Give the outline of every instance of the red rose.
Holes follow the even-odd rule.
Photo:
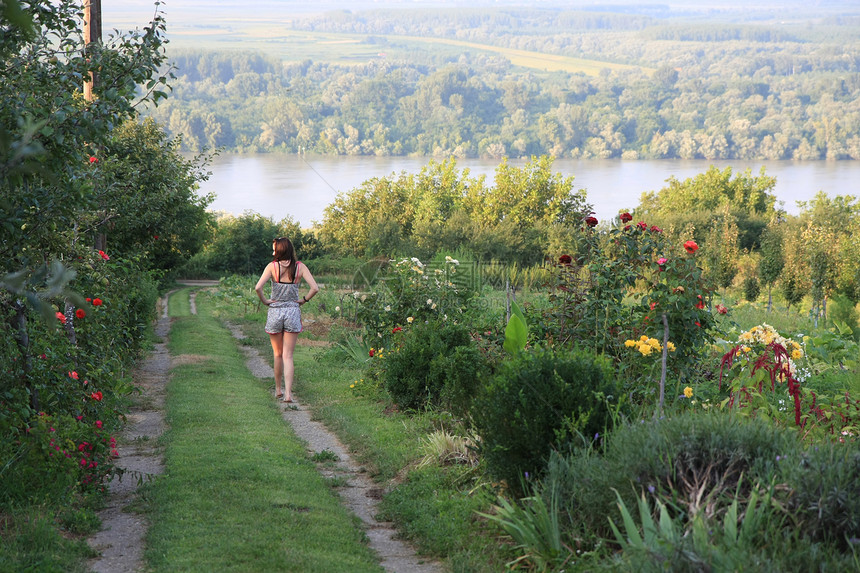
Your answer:
[[[92,300],[93,307],[94,306],[100,306],[104,303],[103,302],[100,298],[96,298]]]
[[[89,159],[89,163],[92,164],[96,163],[98,162],[98,158],[94,156],[91,156]]]
[[[598,224],[598,220],[594,217],[592,216],[588,216],[590,217],[585,218],[585,222],[588,226],[593,228],[594,227]]]
[[[88,296],[85,300],[88,302],[90,302],[93,300],[89,297]]]
[[[400,327],[396,327],[392,329],[392,333],[394,333],[402,331],[402,328]]]
[[[369,351],[369,356],[372,357],[373,357],[375,353],[375,349],[373,348],[372,347]]]
[[[109,260],[109,256],[102,250],[99,250],[98,253],[104,260]]]
[[[699,247],[696,243],[695,241],[691,240],[684,242],[684,247],[687,252],[691,254],[693,254],[697,251]]]
[[[86,314],[84,310],[82,309],[77,309],[75,314],[78,319],[82,319],[84,318]]]
[[[79,380],[79,376],[77,372],[75,371],[69,371],[68,374],[69,377],[75,380]]]
[[[637,225],[640,229],[645,230],[648,228],[647,224],[643,221],[641,221],[637,223]]]
[[[662,231],[662,229],[655,225],[652,225],[650,229],[651,232],[661,233]]]
[[[623,212],[619,217],[621,222],[623,223],[627,223],[631,221],[632,221],[632,215],[628,212]]]
[[[717,304],[715,308],[719,314],[727,314],[727,309],[728,308],[721,304]]]
[[[56,315],[57,319],[62,323],[64,324],[66,323],[66,319],[65,315],[61,312],[57,312]]]
[[[623,229],[624,231],[628,231],[632,228],[631,227],[630,225],[626,225]]]
[[[103,397],[103,395],[101,391],[98,391],[91,393],[91,398],[97,401],[101,401]]]
[[[561,255],[559,258],[559,263],[565,265],[570,265],[572,261],[572,257],[569,255]]]
[[[95,423],[96,427],[100,429],[103,427],[103,424],[101,420],[97,420]]]
[[[697,295],[698,301],[695,306],[696,306],[697,309],[704,309],[705,307],[703,300],[701,296],[702,295]]]

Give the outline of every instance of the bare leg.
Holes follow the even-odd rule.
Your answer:
[[[285,392],[284,399],[287,403],[292,401],[292,387],[294,379],[294,363],[293,356],[298,336],[297,332],[283,332],[283,362],[285,386]]]
[[[270,339],[273,350],[273,362],[276,397],[283,396],[282,383],[284,379],[284,361],[283,357],[284,343],[284,333],[273,334],[269,333]]]

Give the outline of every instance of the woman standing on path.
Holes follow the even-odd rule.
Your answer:
[[[267,265],[255,287],[258,296],[263,303],[269,307],[265,331],[269,334],[274,356],[274,370],[276,398],[283,398],[284,402],[292,403],[292,387],[294,375],[294,365],[293,356],[298,334],[302,329],[300,307],[314,297],[319,289],[312,275],[305,265],[296,260],[294,246],[288,238],[281,237],[273,240],[273,262]],[[304,279],[308,284],[310,289],[307,295],[299,299],[299,284]],[[272,292],[270,300],[264,297],[263,289],[268,280],[272,280]],[[281,390],[282,379],[285,389]]]

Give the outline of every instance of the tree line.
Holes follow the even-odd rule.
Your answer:
[[[345,65],[321,61],[284,62],[260,53],[177,51],[170,53],[177,75],[169,101],[150,112],[173,135],[181,135],[186,150],[216,147],[240,151],[298,151],[350,155],[419,155],[443,157],[528,157],[534,155],[580,158],[785,159],[860,159],[860,60],[856,22],[834,18],[789,30],[753,24],[683,24],[640,15],[473,9],[452,16],[441,12],[340,12],[294,22],[294,28],[309,31],[360,34],[382,54],[406,44],[385,34],[448,38],[510,48],[632,65],[625,70],[604,69],[598,76],[518,68],[502,55],[467,49],[458,57],[414,49],[401,58],[382,56],[364,63]]]

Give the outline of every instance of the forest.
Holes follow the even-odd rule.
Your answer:
[[[290,55],[278,51],[278,37],[265,44],[246,42],[253,50],[218,49],[218,42],[203,43],[201,49],[172,49],[169,54],[176,77],[170,99],[148,112],[190,151],[215,148],[237,151],[296,151],[349,155],[410,155],[444,157],[527,157],[539,154],[573,158],[831,160],[860,159],[860,17],[837,14],[790,22],[686,19],[622,13],[580,12],[535,8],[438,10],[425,8],[357,12],[341,11],[295,19],[282,34],[296,42]],[[540,56],[563,58],[550,72]]]

